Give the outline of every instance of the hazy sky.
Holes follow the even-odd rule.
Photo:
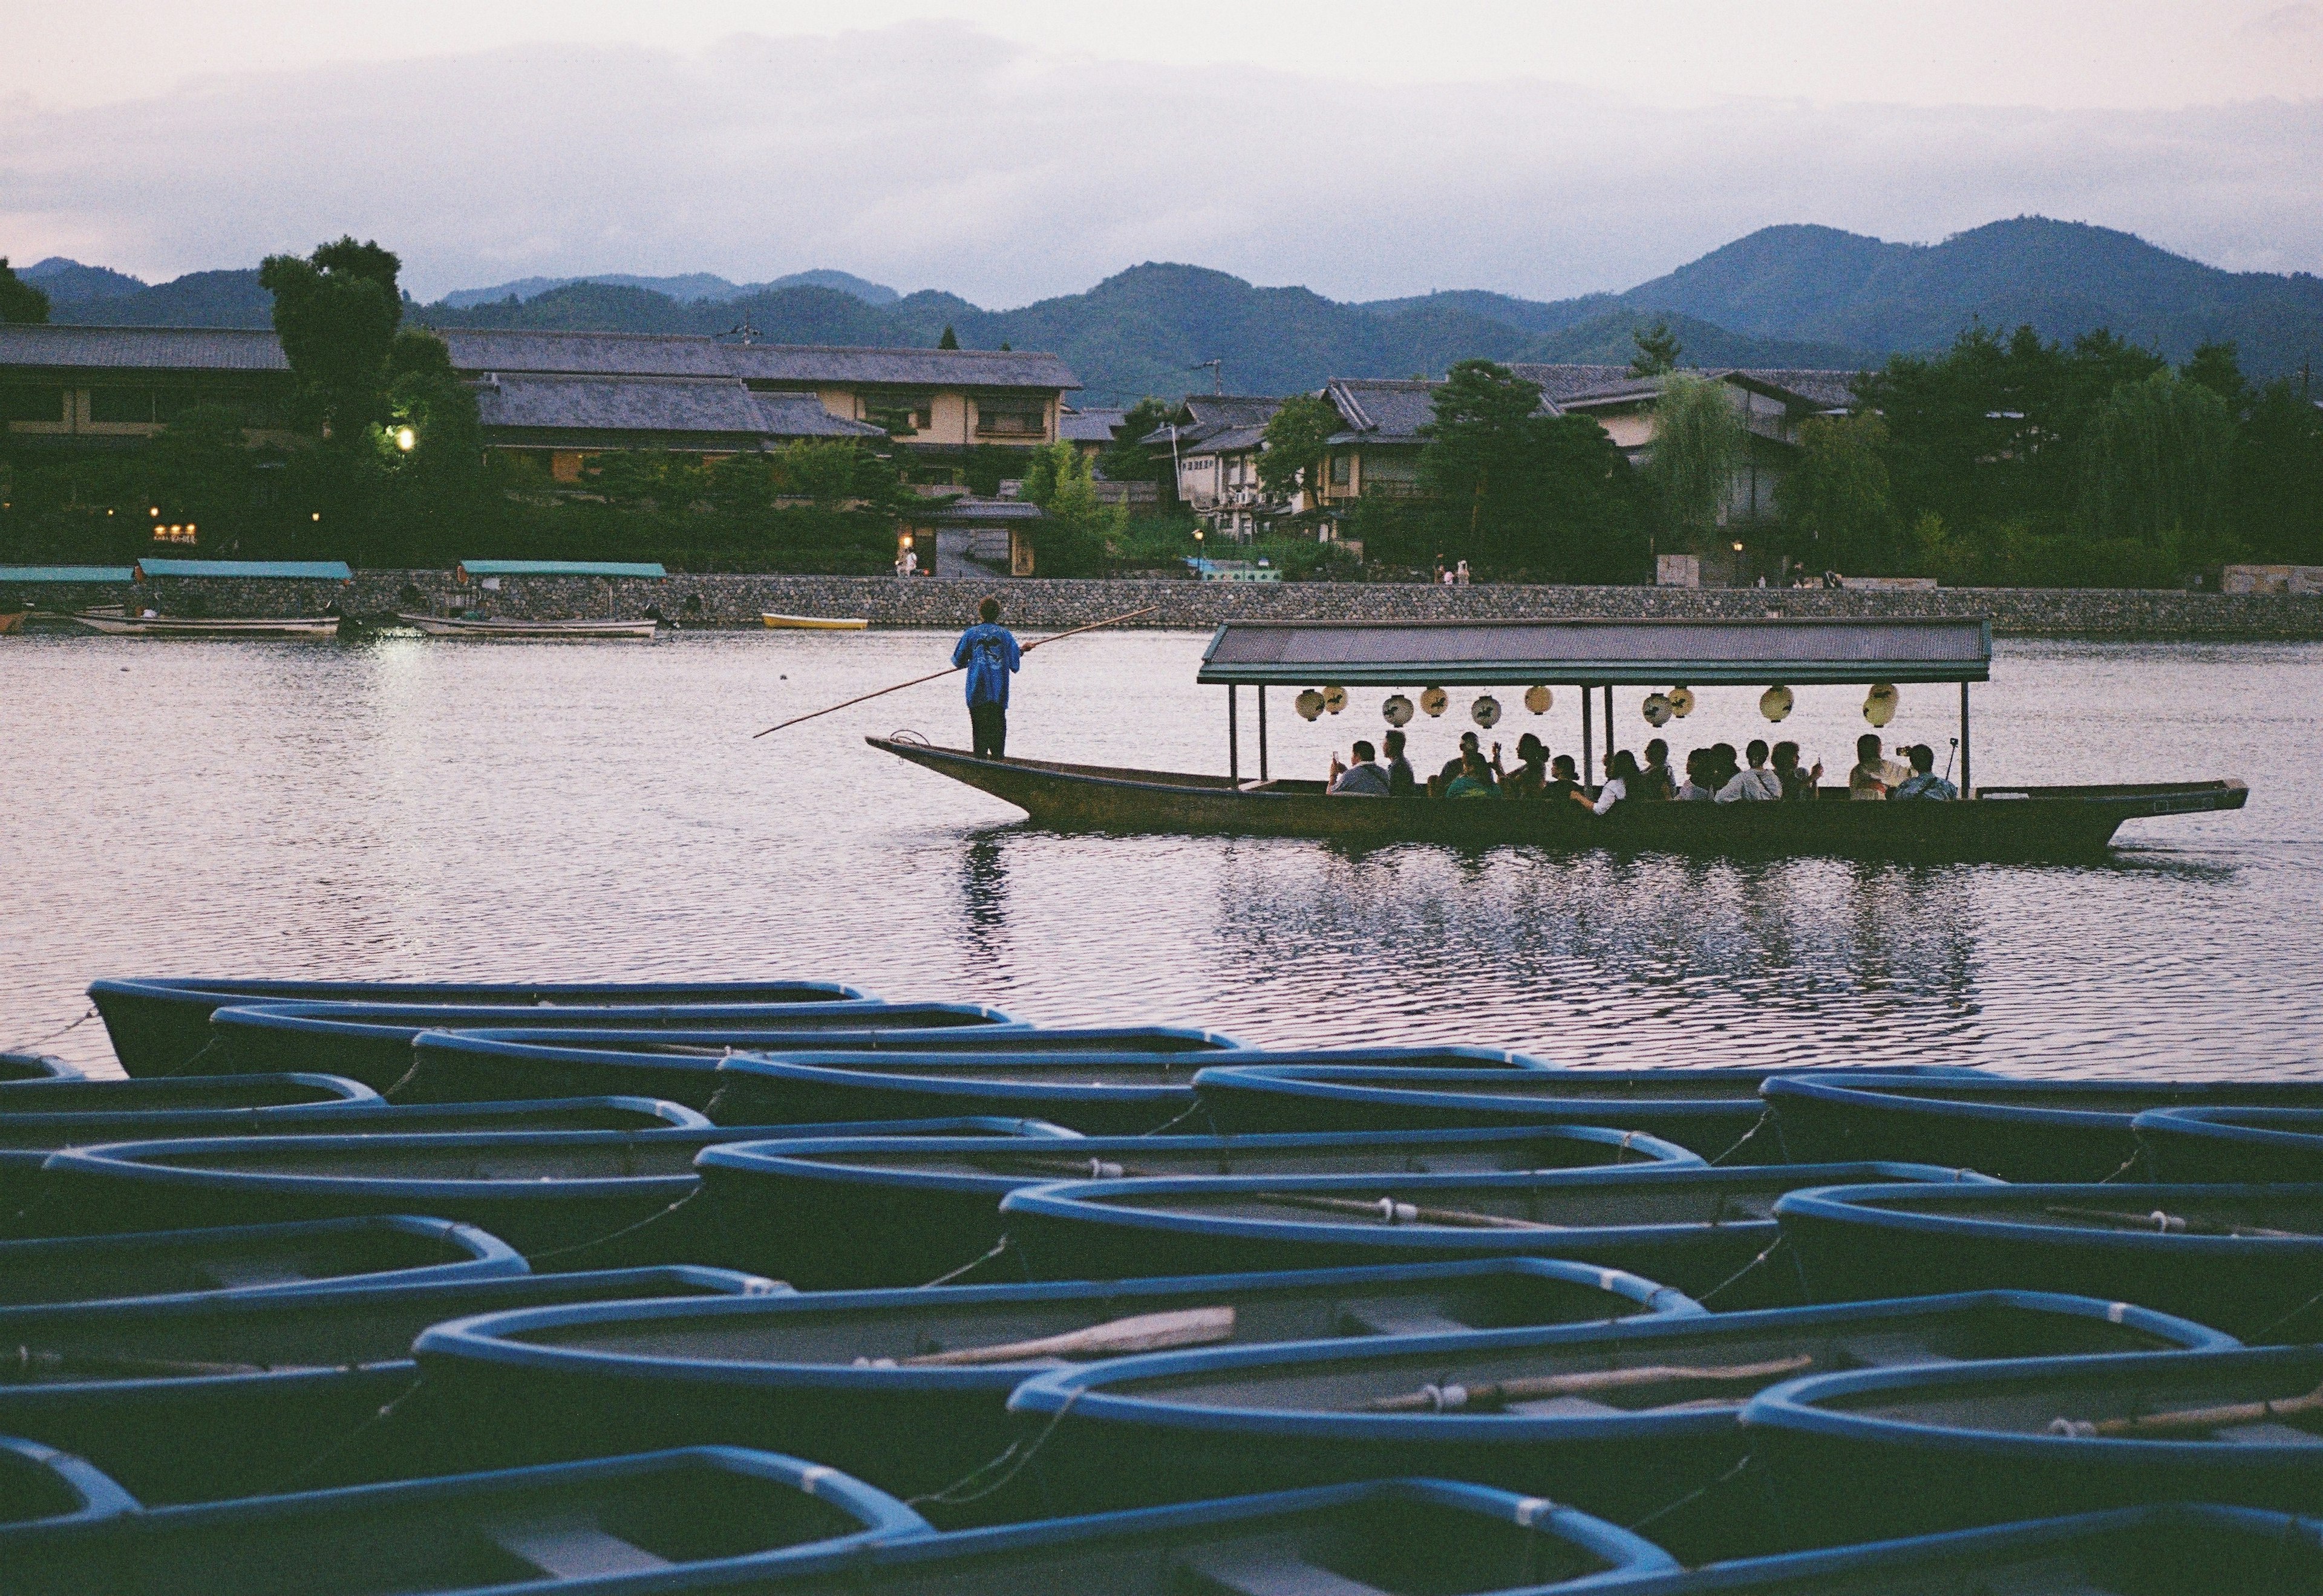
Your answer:
[[[160,279],[353,232],[398,248],[421,296],[536,273],[712,271],[745,281],[821,265],[1004,306],[1079,289],[1139,260],[1181,260],[1351,298],[1476,285],[1544,298],[1632,284],[1761,225],[1805,220],[1915,241],[2028,211],[2124,227],[2209,262],[2239,269],[2323,270],[2323,5],[2251,3],[1283,3],[854,5],[400,0],[363,5],[88,0],[13,9],[0,56],[0,250],[21,264],[57,252]]]

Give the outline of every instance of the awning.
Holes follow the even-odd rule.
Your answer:
[[[140,561],[135,568],[137,578],[280,579],[350,582],[354,573],[346,563],[339,561],[305,562],[280,562],[148,558]]]
[[[528,576],[663,579],[668,573],[659,563],[620,563],[533,560],[464,560],[456,566],[457,579],[464,582],[473,577]]]
[[[1197,679],[1201,684],[1512,686],[1534,684],[1786,685],[1971,682],[1988,680],[1992,641],[1989,619],[1829,620],[1814,619],[1348,622],[1226,622],[1217,628]]]
[[[134,579],[133,567],[0,565],[0,586],[23,583],[71,583],[79,584],[127,583]]]

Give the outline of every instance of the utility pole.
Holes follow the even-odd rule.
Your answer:
[[[1187,370],[1210,370],[1214,377],[1214,395],[1223,395],[1223,359],[1215,357],[1207,361],[1193,363]]]

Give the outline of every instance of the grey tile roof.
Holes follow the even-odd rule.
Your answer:
[[[720,345],[729,371],[754,383],[861,383],[930,388],[1079,390],[1079,381],[1057,355],[1033,352],[956,351],[801,345]]]
[[[102,368],[161,371],[288,371],[276,335],[265,330],[0,325],[0,367]]]
[[[1394,380],[1334,380],[1325,389],[1325,397],[1338,409],[1348,427],[1328,440],[1333,443],[1419,444],[1425,441],[1418,429],[1434,420],[1432,396],[1437,384],[1425,381]]]
[[[1028,500],[980,499],[964,496],[943,502],[932,510],[914,514],[907,509],[903,518],[906,520],[926,520],[941,524],[966,525],[1038,521],[1043,518],[1039,506]]]
[[[1204,454],[1229,453],[1257,448],[1263,440],[1265,428],[1262,426],[1231,428],[1220,431],[1202,440],[1196,446],[1187,447],[1180,438],[1180,454]]]
[[[768,434],[782,438],[849,437],[887,439],[888,435],[883,427],[835,416],[813,393],[758,392],[752,395]]]
[[[772,430],[755,397],[736,379],[607,377],[565,375],[504,375],[478,386],[480,418],[488,430],[511,429],[764,436]]]
[[[1730,375],[1795,397],[1821,408],[1852,408],[1856,401],[1852,384],[1864,373],[1844,370],[1802,368],[1740,368]]]
[[[1060,417],[1059,436],[1061,440],[1080,443],[1109,444],[1114,440],[1116,430],[1126,417],[1126,411],[1122,408],[1092,408],[1068,411]]]
[[[1285,402],[1278,397],[1224,395],[1190,395],[1182,403],[1179,413],[1186,418],[1176,427],[1176,442],[1180,452],[1228,430],[1262,428]],[[1150,445],[1163,446],[1171,443],[1171,428],[1166,424],[1139,440]]]
[[[1660,378],[1636,376],[1624,366],[1582,364],[1519,363],[1510,366],[1513,374],[1541,386],[1544,399],[1562,408],[1615,403],[1658,393]],[[1722,381],[1739,381],[1811,409],[1845,408],[1854,404],[1852,384],[1859,374],[1852,371],[1797,368],[1694,368],[1692,373]]]
[[[1657,392],[1659,384],[1656,379],[1637,377],[1626,365],[1518,362],[1509,366],[1513,375],[1539,386],[1545,400],[1560,408],[1572,401]]]
[[[449,347],[454,368],[470,372],[556,372],[623,375],[723,377],[734,375],[724,358],[725,349],[706,336],[532,330],[449,329],[439,333]]]

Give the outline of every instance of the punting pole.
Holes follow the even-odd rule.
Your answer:
[[[1229,771],[1231,781],[1239,787],[1238,702],[1238,687],[1233,683],[1228,683]]]
[[[1259,778],[1262,784],[1269,780],[1266,686],[1262,683],[1256,689],[1259,753]]]
[[[1971,776],[1970,731],[1970,683],[1964,680],[1960,684],[1960,793],[1963,799],[1974,797]]]
[[[1593,755],[1591,689],[1584,683],[1581,690],[1583,757],[1582,784],[1584,789],[1591,789],[1596,766]]]

